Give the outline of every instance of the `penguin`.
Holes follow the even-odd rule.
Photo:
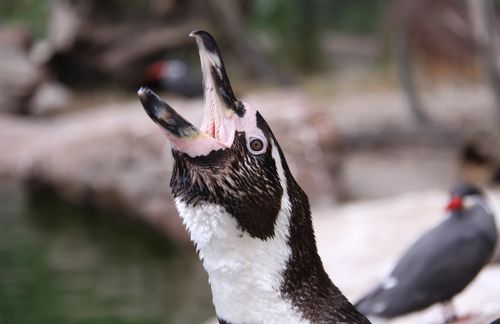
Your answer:
[[[236,99],[230,84],[219,49],[213,37],[205,31],[194,31],[189,35],[196,39],[199,50],[204,86],[205,102],[204,117],[200,128],[195,127],[149,89],[141,88],[137,93],[147,114],[163,131],[171,145],[174,164],[170,183],[171,191],[177,210],[190,235],[209,278],[215,310],[220,323],[369,323],[354,307],[328,277],[317,251],[308,198],[292,175],[276,138],[261,114],[251,105]]]
[[[436,303],[444,304],[443,313],[446,322],[451,322],[457,319],[452,302],[453,297],[461,292],[476,276],[492,257],[497,240],[497,232],[493,212],[481,190],[469,184],[462,184],[455,187],[451,192],[451,196],[446,208],[447,216],[441,223],[427,232],[411,245],[407,251],[403,254],[390,274],[377,286],[354,304],[359,311],[368,316],[374,316],[384,318],[391,318],[403,315],[426,308]]]

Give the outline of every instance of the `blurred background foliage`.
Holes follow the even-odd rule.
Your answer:
[[[276,59],[303,72],[305,71],[312,72],[322,66],[322,53],[319,40],[322,33],[329,32],[356,34],[375,34],[380,32],[383,23],[381,19],[388,1],[384,0],[370,0],[340,1],[316,0],[308,1],[294,0],[290,1],[282,0],[267,1],[263,0],[258,0],[254,2],[248,21],[250,28],[268,36],[274,43],[272,54]]]
[[[321,67],[321,51],[319,47],[319,38],[322,32],[335,32],[361,34],[371,34],[380,32],[383,23],[382,19],[388,0],[357,0],[351,1],[333,0],[314,0],[310,1],[294,0],[256,0],[244,5],[247,9],[244,23],[255,35],[257,39],[264,39],[263,44],[269,51],[270,55],[275,61],[302,72]],[[47,22],[49,17],[51,0],[2,0],[0,4],[0,23],[5,24],[19,24],[27,27],[36,40],[47,36]],[[102,8],[113,8],[109,11],[116,18],[123,19],[127,18],[132,19],[139,17],[154,9],[159,0],[107,0],[102,2]]]
[[[47,24],[49,12],[49,0],[4,0],[0,2],[0,24],[17,24],[26,26],[35,38],[41,38],[47,35]]]

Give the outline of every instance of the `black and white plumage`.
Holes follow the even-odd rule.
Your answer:
[[[497,232],[493,214],[482,192],[474,186],[468,185],[458,185],[451,193],[451,198],[447,207],[448,216],[445,220],[418,239],[402,256],[388,277],[379,285],[356,303],[356,307],[364,314],[385,318],[392,318],[423,309],[435,303],[442,303],[446,306],[450,304],[453,297],[465,288],[488,262],[492,256],[497,240]],[[448,314],[447,320],[452,319],[456,314]]]
[[[148,115],[161,127],[172,146],[174,165],[170,184],[177,209],[196,246],[210,281],[215,309],[220,323],[333,323],[337,322],[368,323],[367,319],[354,308],[331,281],[325,271],[317,251],[307,196],[293,178],[281,149],[269,126],[255,108],[236,99],[228,79],[218,47],[211,35],[203,31],[191,32],[199,47],[205,94],[205,113],[200,130],[186,121],[149,89],[140,88],[139,97]]]

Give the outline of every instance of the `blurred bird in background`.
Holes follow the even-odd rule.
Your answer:
[[[163,90],[187,97],[197,97],[203,95],[203,88],[200,74],[194,71],[184,60],[178,59],[164,59],[153,63],[147,67],[145,78],[146,84],[150,87],[156,90]]]
[[[452,322],[458,319],[452,303],[453,297],[462,291],[476,276],[483,267],[490,261],[497,242],[497,233],[493,213],[483,193],[476,187],[465,183],[454,188],[451,192],[451,197],[446,208],[447,218],[437,226],[420,237],[402,256],[390,274],[378,286],[363,297],[356,303],[356,307],[364,314],[385,318],[392,318],[423,309],[436,303],[442,303],[444,316],[447,323]]]

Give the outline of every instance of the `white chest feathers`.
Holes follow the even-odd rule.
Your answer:
[[[207,203],[194,208],[185,204],[181,199],[175,199],[176,207],[196,246],[205,269],[208,273],[213,297],[213,301],[218,317],[232,324],[253,323],[309,323],[292,304],[290,300],[284,298],[280,291],[283,281],[283,274],[291,254],[291,249],[287,242],[289,234],[291,207],[287,189],[287,183],[280,156],[276,144],[272,141],[272,154],[280,180],[280,184],[283,190],[280,209],[275,223],[274,236],[265,240],[253,238],[246,232],[239,228],[236,219],[221,206]]]
[[[292,251],[287,243],[289,210],[285,213],[281,212],[276,223],[275,236],[265,241],[251,236],[238,228],[237,221],[220,206],[211,204],[206,204],[193,209],[180,200],[176,200],[176,205],[183,221],[190,233],[192,241],[196,244],[199,255],[208,274],[213,297],[213,301],[218,317],[233,324],[248,323],[308,323],[292,305],[290,301],[282,297],[280,290],[283,279],[283,272]]]

